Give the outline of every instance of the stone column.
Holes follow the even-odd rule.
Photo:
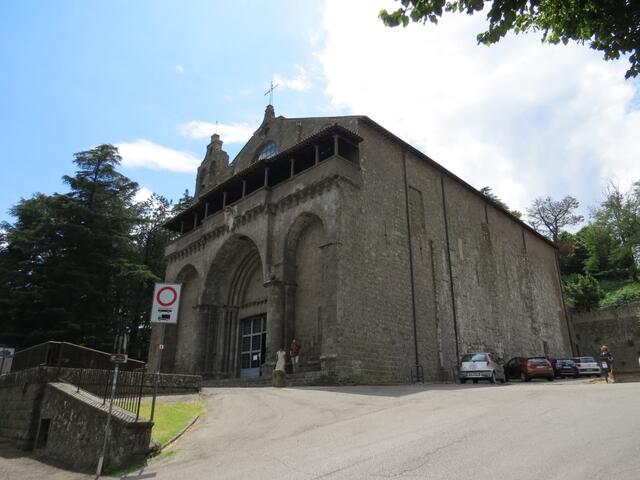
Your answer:
[[[232,307],[225,306],[216,308],[214,325],[215,331],[214,347],[215,355],[212,359],[212,365],[213,375],[218,378],[225,378],[230,375],[232,368],[230,356],[233,354],[231,348],[232,338],[233,317],[238,308]]]
[[[267,320],[266,351],[265,368],[262,375],[271,375],[275,365],[276,353],[279,348],[284,347],[284,340],[283,336],[284,326],[284,290],[282,281],[275,279],[267,281],[264,285],[267,290]]]
[[[327,371],[333,371],[336,367],[337,354],[340,342],[337,324],[337,299],[338,267],[338,251],[336,242],[330,242],[320,247],[322,249],[323,289],[322,326],[323,328],[320,355],[321,369]]]
[[[295,311],[296,293],[297,285],[294,283],[284,283],[284,320],[283,341],[285,350],[288,349],[290,342],[292,341],[295,329]]]
[[[216,318],[216,311],[217,309],[215,305],[201,304],[195,306],[197,320],[202,336],[197,341],[201,345],[200,358],[198,362],[200,373],[203,375],[211,375],[213,372],[213,358],[216,352],[216,347],[215,342],[217,335],[216,329],[217,325]]]

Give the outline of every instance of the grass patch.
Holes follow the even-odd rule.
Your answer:
[[[617,307],[640,301],[640,283],[632,281],[617,281],[605,280],[600,282],[601,287],[605,293],[605,297],[601,303],[601,307]]]
[[[205,411],[204,402],[174,403],[162,403],[158,402],[155,407],[154,420],[154,426],[152,432],[152,441],[156,442],[163,446],[189,424],[194,417],[198,415],[202,415]],[[151,401],[141,403],[140,416],[150,418]]]

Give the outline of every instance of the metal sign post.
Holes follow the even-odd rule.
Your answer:
[[[109,407],[102,449],[98,462],[96,473],[96,478],[100,477],[101,474],[108,445],[108,441],[113,407],[117,386],[117,382],[119,369],[119,365],[127,363],[128,359],[128,355],[124,353],[115,353],[110,356],[110,362],[114,364],[114,373],[112,383]],[[114,351],[125,351],[127,340],[126,336],[117,335],[115,341],[115,346]]]
[[[115,364],[110,400],[108,415],[106,424],[104,437],[101,455],[100,455],[96,472],[96,477],[99,477],[101,474],[105,455],[108,443],[108,439],[110,427],[113,405],[116,390],[117,380],[119,368],[119,363]]]
[[[166,325],[162,324],[159,326],[160,330],[160,340],[157,346],[156,366],[156,370],[154,373],[154,387],[153,396],[150,415],[150,421],[153,422],[155,411],[155,407],[157,395],[158,386],[160,374],[160,370],[162,358],[162,354],[164,349],[164,342],[165,326]]]
[[[156,355],[156,366],[154,374],[154,391],[151,408],[150,417],[150,421],[154,421],[155,408],[162,358],[162,354],[164,349],[165,327],[166,324],[177,324],[181,290],[181,284],[156,283],[154,291],[150,322],[159,324],[160,332]]]

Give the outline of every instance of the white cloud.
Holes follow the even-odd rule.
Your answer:
[[[255,128],[245,124],[218,124],[201,121],[193,121],[180,126],[181,134],[185,136],[196,139],[207,139],[213,134],[217,132],[220,136],[222,141],[226,143],[244,143],[252,136]]]
[[[296,65],[297,74],[290,78],[284,77],[278,74],[274,74],[273,79],[274,85],[275,85],[284,90],[306,91],[312,87],[312,81],[308,78],[305,68],[299,65]]]
[[[192,154],[187,152],[167,148],[144,139],[140,139],[129,143],[121,143],[116,145],[122,158],[123,165],[129,167],[138,167],[179,172],[186,172],[191,173],[196,171],[201,161]]]
[[[513,208],[524,210],[534,197],[574,195],[585,205],[597,203],[607,178],[616,176],[632,181],[640,178],[640,112],[627,108],[634,95],[634,83],[623,80],[628,61],[604,62],[600,54],[580,45],[554,46],[542,45],[538,35],[509,36],[491,47],[477,46],[474,36],[486,27],[484,15],[448,15],[437,25],[411,25],[407,28],[386,28],[376,17],[378,11],[366,2],[326,2],[324,18],[324,44],[317,55],[324,71],[326,91],[334,107],[350,113],[368,115],[417,147],[476,187],[488,185]]]
[[[181,74],[184,73],[184,67],[181,65],[178,64],[174,66],[174,69],[176,72]]]
[[[153,193],[149,188],[145,187],[141,187],[136,194],[134,198],[134,201],[139,203],[144,202],[150,199],[153,194]]]

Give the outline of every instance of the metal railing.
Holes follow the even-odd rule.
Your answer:
[[[78,393],[81,389],[92,394],[102,400],[102,404],[106,405],[111,396],[114,372],[114,364],[111,360],[111,354],[93,349],[65,342],[49,341],[17,352],[12,356],[11,373],[35,367],[56,367],[55,379],[77,386]],[[126,363],[122,363],[117,366],[119,370],[114,397],[114,405],[134,413],[137,421],[139,417],[141,399],[147,374],[145,362],[129,358]]]
[[[114,405],[134,413],[137,421],[139,418],[141,399],[145,383],[145,379],[148,375],[145,368],[134,370],[127,370],[122,368],[125,364],[120,364],[114,397]],[[102,400],[102,404],[106,405],[110,398],[114,374],[114,370],[84,369],[71,370],[65,369],[59,373],[59,379],[72,384],[77,387],[78,393],[81,389],[94,395]]]
[[[50,341],[18,351],[12,357],[11,373],[39,366],[109,370],[114,367],[110,360],[111,354],[86,347],[66,342]],[[127,363],[120,367],[124,370],[134,370],[142,368],[146,365],[144,362],[130,358]]]

